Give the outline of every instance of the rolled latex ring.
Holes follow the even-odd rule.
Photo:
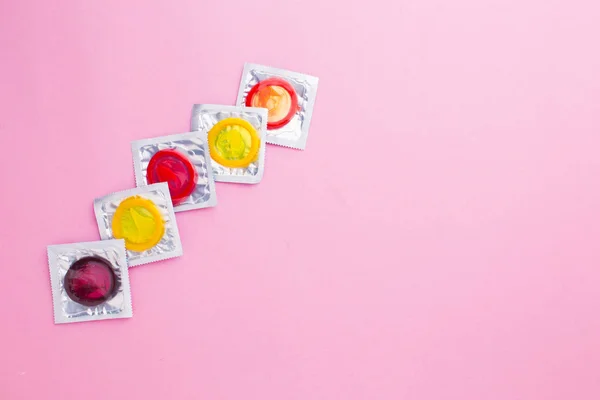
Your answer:
[[[105,302],[113,297],[118,287],[118,281],[111,264],[106,260],[100,257],[92,256],[88,256],[77,260],[70,267],[65,274],[64,283],[65,291],[69,298],[74,301],[85,306],[96,306]]]
[[[226,167],[237,168],[247,167],[252,162],[256,159],[260,146],[260,139],[254,127],[246,120],[239,118],[227,118],[220,121],[212,127],[208,133],[208,141],[211,158],[218,163]]]
[[[279,78],[268,78],[258,83],[251,88],[246,98],[246,106],[267,108],[268,112],[268,117],[267,128],[270,130],[282,127],[289,123],[298,110],[298,98],[295,90],[291,84],[283,79]]]
[[[165,232],[165,226],[164,221],[160,212],[156,205],[151,200],[138,196],[132,196],[122,201],[118,206],[112,219],[112,226],[113,236],[118,239],[124,239],[126,248],[132,251],[141,252],[150,249],[160,242]]]
[[[192,194],[196,187],[198,176],[196,169],[190,160],[182,153],[174,149],[166,149],[159,151],[153,155],[149,162],[147,169],[147,180],[148,184],[152,184],[162,182],[167,182],[169,187],[170,194],[174,205],[178,205],[186,199]]]

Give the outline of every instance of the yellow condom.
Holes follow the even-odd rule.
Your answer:
[[[137,196],[132,196],[122,201],[117,208],[112,220],[112,227],[114,238],[125,240],[125,247],[129,250],[141,252],[149,249],[158,244],[164,235],[165,227],[163,219],[157,206],[150,200]]]
[[[227,167],[238,168],[247,166],[256,159],[260,145],[260,140],[254,127],[248,121],[238,118],[227,118],[215,124],[208,134],[208,141],[211,158],[220,164]]]

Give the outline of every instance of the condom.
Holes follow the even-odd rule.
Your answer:
[[[206,138],[206,131],[194,131],[132,141],[131,145],[136,186],[141,187],[162,182],[167,183],[175,212],[185,211],[216,206],[217,201],[214,176]]]
[[[307,74],[251,63],[245,63],[236,102],[237,106],[265,108],[268,112],[267,130],[263,139],[267,143],[303,150],[305,149],[313,113],[318,86],[318,78]]]
[[[66,293],[73,301],[86,306],[96,306],[112,298],[117,286],[117,279],[110,263],[101,257],[89,256],[80,259],[74,262],[66,273],[64,280],[64,285]]]
[[[198,179],[198,175],[194,166],[186,156],[177,150],[169,149],[159,151],[151,158],[147,167],[147,180],[148,184],[152,184],[167,181],[173,204],[178,205],[191,195],[195,188]]]
[[[132,196],[122,201],[117,208],[112,220],[112,226],[114,237],[118,239],[125,239],[125,247],[129,250],[140,252],[150,249],[160,242],[165,230],[164,223],[160,212],[156,206],[152,201],[139,196]]]
[[[192,109],[191,126],[191,131],[209,132],[204,136],[207,140],[211,160],[211,166],[215,181],[220,182],[251,184],[256,184],[261,181],[264,173],[266,147],[264,140],[267,129],[268,112],[266,108],[202,104],[195,104]]]
[[[113,193],[94,200],[94,210],[101,239],[123,239],[127,253],[128,263],[130,267],[180,256],[183,254],[182,246],[167,181]]]
[[[251,107],[259,107],[268,109],[268,117],[267,128],[270,130],[280,128],[290,122],[298,110],[298,98],[293,86],[286,81],[280,78],[268,78],[258,83],[251,88],[246,98],[246,106]]]
[[[246,167],[256,159],[260,145],[260,140],[254,127],[246,120],[232,117],[221,120],[212,127],[208,133],[208,139],[209,149],[212,159],[223,166],[233,168],[241,168]]]
[[[128,263],[124,240],[119,239],[97,241],[55,245],[48,246],[47,250],[54,311],[54,320],[56,324],[120,318],[128,318],[132,316],[131,297],[128,272]]]

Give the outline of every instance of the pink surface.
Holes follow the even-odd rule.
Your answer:
[[[598,180],[600,173],[600,4],[591,0],[456,0],[344,1],[66,1],[1,0],[0,5],[0,162],[1,222],[0,399],[241,399],[590,400],[600,399],[600,191]],[[130,140],[187,131],[192,103],[234,103],[244,61],[251,61],[318,75],[320,87],[306,152],[269,146],[264,181],[258,186],[218,184],[218,208],[177,214],[185,252],[184,257],[132,269],[134,319],[54,326],[45,245],[98,239],[92,212],[92,198],[135,185],[129,144]]]

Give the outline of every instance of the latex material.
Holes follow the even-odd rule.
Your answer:
[[[167,149],[156,152],[150,160],[148,165],[146,174],[148,184],[152,184],[167,181],[173,204],[178,205],[190,196],[195,189],[198,179],[198,175],[194,166],[188,158],[182,153],[173,149]]]
[[[64,280],[65,291],[69,298],[78,303],[87,306],[95,306],[103,303],[113,297],[117,287],[117,279],[112,267],[108,261],[102,258],[93,256],[89,256],[80,259],[74,262],[66,273]]]
[[[220,121],[212,127],[208,134],[208,140],[210,155],[217,163],[227,167],[238,168],[242,168],[247,166],[256,159],[260,145],[260,139],[254,127],[246,120],[239,118],[227,118]]]
[[[268,78],[258,83],[250,90],[246,99],[246,106],[255,107],[267,108],[268,112],[268,118],[267,129],[276,129],[288,124],[298,110],[298,98],[293,86],[286,81],[280,78]]]
[[[125,247],[129,250],[141,252],[150,249],[159,243],[165,232],[165,225],[159,210],[152,201],[139,196],[132,196],[122,201],[117,208],[112,220],[112,228],[114,237],[119,239],[121,238],[125,240]]]

